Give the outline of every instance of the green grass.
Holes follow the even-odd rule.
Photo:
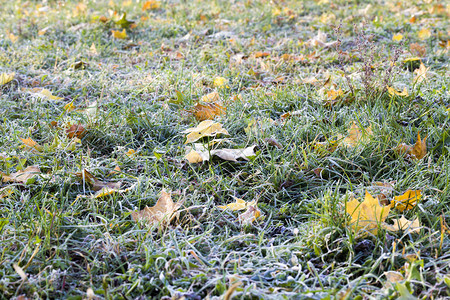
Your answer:
[[[76,2],[2,2],[0,16],[0,73],[16,72],[14,80],[0,87],[0,121],[1,171],[9,175],[27,166],[38,165],[43,172],[30,184],[1,183],[13,193],[0,199],[0,299],[85,298],[90,287],[99,299],[161,299],[202,299],[223,296],[236,279],[243,283],[234,291],[233,299],[355,299],[438,298],[449,297],[450,232],[441,226],[441,219],[450,225],[450,120],[448,7],[420,1],[248,1],[161,1],[159,9],[142,11],[142,2],[86,1],[85,9]],[[408,219],[419,218],[422,228],[418,235],[380,230],[378,234],[357,235],[350,229],[344,203],[352,196],[363,197],[366,189],[377,195],[373,182],[396,180],[393,196],[411,189],[421,189],[424,197],[412,210],[403,212]],[[213,81],[216,76],[226,77],[229,86],[218,91],[228,110],[216,119],[231,133],[224,145],[230,149],[258,144],[256,158],[233,163],[217,159],[199,164],[189,164],[185,159],[184,130],[200,123],[188,112],[200,97],[214,90]],[[394,69],[393,84],[400,91],[406,86],[409,96],[399,97],[371,90],[367,95],[359,76],[369,52],[358,53],[353,26],[363,27],[372,36],[374,73],[382,78],[372,78],[371,84],[384,89],[382,80],[396,45],[404,51]],[[167,227],[157,228],[134,222],[130,213],[155,204],[162,189],[172,192],[173,201],[184,201],[179,213]],[[372,126],[373,135],[368,142],[352,148],[339,145],[335,151],[315,151],[314,141],[339,140],[339,135],[345,136],[353,120],[362,127]],[[73,174],[86,169],[103,181],[121,181],[123,189],[135,185],[131,192],[95,199],[89,196],[94,192]],[[216,208],[234,201],[232,196],[257,201],[263,216],[249,226],[240,226],[237,213]],[[416,55],[409,51],[411,43],[418,43],[427,50],[421,61],[429,68],[427,80],[415,85],[414,73],[401,66],[404,59]],[[427,137],[428,154],[421,160],[408,159],[392,150],[400,143],[414,144],[418,133]],[[326,92],[331,86],[303,84],[303,79],[313,76],[323,82],[330,76],[335,89],[341,88],[349,101],[326,106]],[[309,42],[321,29],[331,42],[338,38],[333,28],[341,22],[341,54],[332,48],[310,47]],[[138,26],[128,30],[126,40],[113,39],[111,30],[122,30],[113,21],[101,22],[100,16],[110,17],[117,21],[123,13]],[[70,142],[63,127],[67,124],[83,124],[87,131],[74,151],[64,148]],[[51,144],[57,136],[63,145],[38,153],[25,150],[19,138],[31,138],[41,145]],[[45,87],[64,100],[49,101],[34,98],[20,88]],[[384,272],[399,271],[406,279],[397,284],[389,284]],[[355,89],[353,96],[339,67],[339,56],[345,60],[345,68]],[[259,120],[264,130],[247,134],[245,130],[252,119]],[[90,117],[84,110],[96,100],[98,112]],[[300,110],[300,114],[280,122],[282,114]],[[427,27],[432,35],[421,41],[418,32]],[[402,214],[392,209],[387,221],[391,223]],[[28,276],[24,281],[12,265],[18,265]],[[265,142],[268,137],[277,140],[282,150]],[[402,42],[394,42],[391,37],[398,32],[404,35]],[[77,109],[68,113],[63,107],[71,101]],[[236,53],[246,55],[240,64],[234,62]],[[268,57],[254,58],[257,51],[271,53]],[[124,155],[128,149],[136,149],[136,157]],[[291,54],[297,59],[285,61],[281,55]],[[241,94],[241,98],[230,102],[228,98]],[[109,174],[118,165],[122,172]],[[322,167],[322,177],[313,172]],[[415,13],[416,23],[408,21]],[[178,51],[184,59],[175,59]]]

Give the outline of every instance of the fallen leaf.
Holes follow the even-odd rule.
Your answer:
[[[92,186],[94,191],[99,191],[105,188],[106,188],[118,191],[120,189],[121,183],[119,182],[105,182],[98,179],[85,169],[84,168],[83,172],[75,173],[74,174],[84,182],[85,182]]]
[[[258,58],[270,56],[270,52],[258,52],[260,51],[256,52],[255,51],[254,56],[256,58]]]
[[[423,40],[427,39],[431,37],[431,34],[430,30],[426,28],[422,28],[418,33],[418,35],[419,39]]]
[[[397,91],[396,89],[392,87],[388,87],[388,91],[391,96],[395,95],[400,96],[407,96],[409,95],[407,91],[406,87],[404,88],[402,92]]]
[[[384,272],[385,277],[386,276],[388,283],[387,281],[387,286],[388,288],[392,288],[395,283],[402,281],[405,279],[403,275],[401,273],[394,271],[387,271],[389,272]]]
[[[395,208],[402,212],[406,210],[412,209],[422,197],[422,195],[421,190],[407,190],[404,194],[399,196],[395,196],[393,201],[391,203],[391,208]]]
[[[424,57],[426,54],[426,48],[417,43],[411,43],[410,46],[410,50],[413,55],[418,55],[416,56]]]
[[[126,29],[124,29],[121,31],[112,30],[112,34],[114,38],[119,39],[125,39],[127,38]]]
[[[6,173],[0,172],[0,174],[3,182],[13,182],[26,184],[29,179],[33,178],[36,174],[40,174],[40,168],[37,166],[30,166],[25,169],[20,171],[18,171],[9,175],[4,174]]]
[[[218,135],[219,134],[224,134],[228,135],[229,133],[222,126],[222,124],[215,122],[211,120],[205,120],[200,123],[197,127],[188,129],[183,131],[182,133],[187,133],[186,140],[185,144],[191,143],[196,141],[204,137],[214,137]]]
[[[351,215],[351,219],[350,224],[355,233],[357,233],[362,230],[373,233],[373,234],[377,234],[378,228],[382,226],[390,211],[390,206],[381,206],[377,198],[372,197],[368,191],[366,191],[364,201],[360,203],[358,200],[354,199],[346,203],[346,212]]]
[[[361,128],[353,121],[352,125],[351,126],[348,131],[348,135],[341,141],[345,146],[349,146],[353,147],[361,143],[366,142],[368,137],[373,135],[373,133],[370,126],[365,129]],[[340,139],[343,136],[339,136]]]
[[[10,186],[7,186],[0,189],[0,199],[6,198],[7,197],[11,195],[14,191]]]
[[[201,121],[214,119],[215,117],[223,114],[226,110],[227,109],[220,104],[218,103],[207,103],[203,104],[197,103],[192,109],[187,111],[190,112],[195,116],[197,120]]]
[[[314,37],[308,41],[308,45],[311,47],[317,47],[328,48],[333,46],[337,44],[337,41],[329,42],[327,43],[326,41],[327,39],[327,35],[320,30],[319,30],[316,36]]]
[[[224,160],[237,162],[239,158],[240,159],[249,160],[250,157],[256,156],[254,149],[256,145],[250,146],[252,147],[233,149],[226,149],[228,148],[220,149],[209,150],[202,144],[198,143],[194,143],[193,147],[187,147],[187,153],[184,157],[191,163],[197,163],[210,160],[212,156],[217,156]]]
[[[422,141],[419,132],[418,135],[417,140],[414,146],[403,143],[398,146],[394,149],[400,153],[405,154],[409,157],[417,159],[422,159],[427,153],[426,140],[426,136]]]
[[[330,90],[326,91],[327,95],[328,98],[332,100],[334,100],[339,97],[341,97],[345,94],[344,93],[339,87],[339,90]]]
[[[214,103],[215,102],[219,102],[220,100],[220,96],[218,92],[212,92],[208,94],[201,97],[200,101],[205,102],[210,102]]]
[[[403,216],[399,219],[394,219],[394,224],[392,225],[387,225],[385,228],[391,231],[405,231],[406,234],[413,233],[420,233],[420,223],[417,217],[415,220],[410,221]]]
[[[138,222],[138,221],[142,220],[146,221],[148,225],[158,224],[163,225],[167,225],[170,221],[173,215],[176,211],[181,205],[181,202],[174,203],[171,197],[171,195],[163,190],[156,204],[152,207],[146,206],[143,210],[136,212],[132,212],[131,215],[134,221]]]
[[[416,75],[414,79],[414,80],[416,83],[420,83],[424,80],[428,78],[427,77],[428,68],[426,68],[424,64],[421,62],[420,66],[418,69],[414,70],[414,72]]]
[[[126,33],[125,29],[130,27],[134,25],[135,22],[126,19],[126,12],[124,12],[121,18],[117,21],[115,21],[115,24],[120,26],[120,27],[124,29],[120,34],[124,37],[116,37],[115,35],[114,37],[123,39],[126,38]],[[112,34],[114,35],[114,33]]]
[[[19,139],[24,143],[23,147],[27,150],[29,151],[40,152],[43,150],[43,146],[40,145],[32,139],[30,138],[25,139],[21,138]]]
[[[142,11],[151,10],[155,10],[159,8],[161,4],[160,1],[152,0],[144,2],[144,3],[142,7]]]
[[[76,109],[75,104],[74,106],[73,102],[71,102],[67,103],[64,107],[64,109],[66,112],[70,112]]]
[[[396,34],[392,36],[392,40],[395,41],[401,41],[403,39],[403,35],[401,34]]]
[[[274,126],[275,122],[275,121],[270,118],[252,118],[248,123],[247,127],[243,129],[247,135],[252,135],[256,136],[263,135],[265,131],[269,130],[270,128]],[[289,112],[289,116],[293,115]]]
[[[133,149],[129,148],[127,152],[125,152],[125,155],[129,157],[130,158],[135,157],[136,155],[136,151]]]
[[[256,204],[255,205],[251,205],[247,207],[247,210],[243,213],[239,215],[238,219],[241,224],[245,226],[245,225],[249,225],[258,218],[260,217],[261,213],[259,209]]]
[[[75,124],[66,129],[66,133],[69,138],[75,138],[73,137],[81,138],[85,135],[86,131],[86,129],[80,124]]]
[[[10,74],[4,73],[0,73],[0,86],[3,85],[7,84],[8,83],[14,79],[15,73],[8,73]]]
[[[101,198],[118,193],[121,194],[127,193],[128,192],[132,189],[133,189],[135,185],[132,186],[126,189],[121,190],[121,189],[116,188],[104,187],[100,190],[95,193],[92,198],[97,199]]]
[[[22,88],[21,91],[24,92],[30,93],[33,96],[41,99],[54,100],[60,100],[65,98],[54,96],[50,90],[42,88],[32,88],[26,89],[28,88]]]
[[[213,82],[214,87],[218,87],[219,88],[223,87],[227,84],[228,80],[226,78],[222,77],[216,77]]]
[[[237,211],[245,209],[250,206],[252,206],[256,204],[256,202],[255,200],[248,202],[247,202],[242,199],[232,196],[236,201],[237,202],[232,203],[222,206],[217,206],[217,207],[225,210],[226,209],[233,211]]]

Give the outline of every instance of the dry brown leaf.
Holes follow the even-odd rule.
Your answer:
[[[138,222],[138,221],[142,220],[146,221],[148,225],[158,224],[163,225],[167,225],[170,221],[173,215],[182,203],[179,202],[175,203],[173,201],[170,194],[163,190],[156,204],[152,207],[146,206],[143,210],[136,212],[132,212],[131,215],[134,221]]]
[[[40,174],[40,168],[37,166],[30,166],[25,169],[20,171],[18,171],[9,175],[4,174],[6,173],[0,172],[0,174],[3,182],[13,182],[26,184],[29,179],[33,178],[36,174]]]
[[[201,121],[214,119],[215,117],[223,114],[226,110],[227,109],[220,104],[218,103],[207,103],[203,104],[197,103],[193,108],[192,110],[189,110],[189,112],[193,113],[197,120]]]
[[[66,133],[69,138],[75,138],[73,137],[81,138],[85,135],[86,131],[85,127],[84,127],[80,124],[75,124],[66,129]]]

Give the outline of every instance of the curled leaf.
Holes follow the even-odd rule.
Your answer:
[[[99,191],[105,188],[108,188],[114,190],[119,190],[121,183],[119,182],[105,182],[98,179],[85,169],[81,172],[77,173],[74,174],[84,182],[85,182],[92,186],[94,191]]]
[[[256,201],[252,200],[254,201],[247,202],[242,199],[232,196],[236,201],[237,202],[232,203],[222,206],[218,206],[216,207],[226,210],[224,209],[228,209],[232,211],[237,211],[245,209],[250,206],[252,206],[256,204]]]
[[[261,213],[259,209],[256,204],[255,205],[251,205],[247,207],[247,209],[244,213],[240,214],[238,218],[239,222],[243,225],[249,225],[258,218],[260,217]]]
[[[36,175],[41,173],[39,167],[37,166],[30,166],[25,169],[20,171],[18,171],[9,175],[4,174],[6,173],[0,172],[0,174],[3,182],[13,182],[26,184],[28,180],[32,178]]]
[[[205,120],[200,123],[197,127],[188,129],[182,132],[183,133],[187,133],[186,140],[185,144],[191,143],[196,141],[204,137],[213,137],[219,134],[224,134],[228,135],[228,132],[222,126],[222,124],[214,122],[210,120]]]

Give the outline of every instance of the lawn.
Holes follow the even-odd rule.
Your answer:
[[[80,1],[17,1],[1,1],[0,30],[0,299],[398,299],[441,299],[450,296],[450,71],[450,6],[443,1],[220,0]]]

